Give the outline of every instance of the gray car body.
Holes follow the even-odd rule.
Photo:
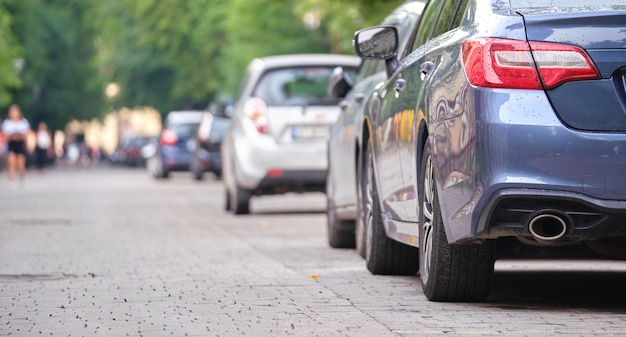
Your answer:
[[[329,150],[329,172],[326,192],[330,201],[329,205],[340,220],[357,220],[357,159],[361,146],[361,133],[363,126],[363,116],[367,98],[386,80],[386,73],[383,61],[371,60],[364,60],[355,79],[354,86],[345,98],[341,105],[342,111],[336,123],[330,127],[328,146]],[[409,2],[400,6],[384,20],[382,24],[398,27],[400,47],[405,46],[415,25],[418,21],[425,4],[425,0]]]
[[[564,239],[574,242],[626,236],[626,227],[618,220],[626,214],[626,135],[620,123],[608,123],[611,119],[621,121],[626,119],[624,80],[626,40],[622,33],[626,28],[626,10],[613,7],[611,11],[579,9],[570,13],[560,12],[554,6],[522,12],[510,6],[520,1],[470,0],[460,25],[413,48],[382,86],[369,97],[363,118],[363,141],[373,146],[375,184],[379,192],[386,234],[396,240],[415,247],[418,243],[419,211],[418,199],[421,155],[426,142],[431,144],[437,190],[448,243],[466,243],[503,237],[530,237],[527,226],[531,215],[546,209],[558,211],[573,224]],[[602,74],[602,80],[571,82],[551,90],[518,90],[481,88],[470,85],[464,71],[460,45],[464,40],[474,37],[492,37],[525,40],[530,39],[575,44],[585,48]],[[431,61],[434,68],[425,76],[420,76],[420,65]],[[405,82],[404,90],[395,91],[399,79]],[[608,124],[615,125],[612,129],[601,129]],[[588,27],[582,34],[580,24]],[[590,113],[599,115],[596,119],[589,117]],[[362,157],[358,165],[365,165]]]

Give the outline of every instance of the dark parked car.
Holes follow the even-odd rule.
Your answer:
[[[327,198],[327,232],[329,245],[338,248],[356,248],[361,255],[365,256],[363,226],[357,215],[359,213],[356,174],[357,169],[356,160],[361,144],[361,137],[364,104],[366,100],[386,78],[385,64],[383,60],[363,60],[353,86],[343,70],[339,71],[329,86],[329,91],[340,98],[344,98],[340,105],[342,110],[336,123],[332,125],[329,132],[328,151],[328,171],[326,192]],[[425,6],[426,0],[407,2],[399,7],[383,21],[383,24],[392,25],[398,28],[400,46],[406,45],[412,36],[412,32]],[[345,95],[346,89],[351,91]],[[401,54],[398,59],[403,59]]]
[[[534,0],[475,0],[467,1],[433,0],[427,4],[405,59],[398,64],[398,35],[395,27],[383,26],[362,30],[355,35],[356,52],[362,57],[386,61],[389,76],[385,83],[370,97],[365,110],[362,149],[359,162],[362,172],[361,186],[365,225],[367,267],[371,272],[381,274],[414,274],[419,269],[424,292],[429,299],[441,301],[481,300],[487,296],[495,258],[504,255],[541,257],[596,252],[617,254],[625,250],[626,230],[623,220],[626,209],[626,80],[626,7],[622,1]]]
[[[146,158],[142,154],[142,149],[151,142],[151,137],[145,136],[138,136],[129,138],[123,140],[121,145],[117,154],[121,164],[132,166],[144,166],[146,162]]]
[[[161,133],[159,138],[154,145],[153,155],[148,159],[147,166],[149,172],[156,178],[168,178],[171,171],[189,171],[192,157],[192,152],[195,147],[194,135],[196,134],[204,112],[200,111],[175,111],[168,114],[164,123],[165,127]]]
[[[202,121],[199,126],[196,138],[196,144],[192,154],[191,169],[193,175],[196,180],[202,180],[205,172],[210,172],[219,178],[222,174],[221,144],[225,134],[230,124],[230,119],[226,117],[208,112],[204,114]]]

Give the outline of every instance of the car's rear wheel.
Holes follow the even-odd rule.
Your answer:
[[[191,169],[193,176],[194,180],[199,181],[200,181],[204,179],[204,173],[202,168],[202,164],[194,156],[191,163]]]
[[[419,239],[420,267],[420,277],[424,293],[429,300],[436,301],[481,301],[487,297],[494,266],[494,246],[492,241],[486,241],[481,244],[453,245],[448,243],[441,213],[436,185],[434,168],[430,145],[427,144],[423,152],[420,177],[421,182],[419,196],[419,204],[421,208],[419,213],[420,227]]]
[[[354,248],[355,246],[354,221],[342,220],[338,218],[332,196],[333,191],[331,183],[331,169],[329,164],[327,176],[326,194],[327,196],[327,236],[329,245],[334,248]]]
[[[224,207],[225,211],[231,211],[232,207],[231,204],[231,198],[230,193],[226,187],[225,189],[225,196]]]
[[[364,170],[365,178],[363,207],[365,212],[365,254],[366,264],[369,271],[374,274],[395,275],[412,275],[416,274],[419,268],[419,256],[418,249],[401,243],[389,238],[386,234],[382,218],[382,214],[373,171],[373,158],[371,146],[368,146],[366,150],[366,161]]]
[[[231,191],[230,198],[230,206],[233,213],[238,215],[249,214],[250,212],[249,206],[251,197],[252,196],[251,192],[240,187],[235,183],[234,191]]]
[[[365,224],[364,226],[365,218],[364,205],[363,200],[365,200],[363,187],[365,184],[363,170],[364,172],[364,166],[362,162],[360,157],[356,168],[357,188],[357,216],[355,226],[355,233],[356,249],[358,253],[361,257],[365,258]]]

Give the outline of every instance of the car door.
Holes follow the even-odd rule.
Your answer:
[[[365,60],[363,63],[355,80],[356,84],[340,105],[342,111],[337,122],[332,127],[338,129],[332,131],[330,144],[336,148],[329,150],[329,157],[333,167],[332,168],[333,172],[331,176],[334,195],[334,201],[336,206],[341,207],[348,207],[352,205],[356,205],[356,194],[355,164],[356,152],[355,142],[357,131],[357,126],[356,117],[362,118],[359,114],[363,107],[368,96],[376,85],[385,80],[384,65],[383,61],[369,60]]]
[[[406,155],[407,145],[403,145],[413,140],[413,122],[417,115],[415,110],[417,100],[422,90],[422,80],[419,69],[421,59],[417,51],[405,58],[398,69],[394,72],[382,88],[375,93],[372,108],[372,117],[378,116],[376,133],[373,137],[376,141],[375,148],[378,183],[385,210],[391,218],[398,220],[410,219],[409,212],[414,214],[415,210],[406,210],[407,201],[416,199],[415,190],[411,189],[412,185],[405,186],[403,167],[402,156]],[[416,39],[425,41],[431,34],[444,1],[445,0],[433,0],[428,3],[425,9],[416,32]]]
[[[400,73],[405,82],[405,90],[399,94],[404,100],[406,105],[401,112],[401,136],[402,140],[399,144],[400,165],[402,169],[403,183],[403,196],[402,201],[405,212],[400,220],[411,222],[418,222],[418,212],[419,208],[417,204],[419,183],[419,169],[421,161],[422,150],[421,133],[419,128],[423,120],[428,118],[428,111],[424,104],[436,105],[441,103],[443,111],[449,110],[450,101],[446,100],[439,102],[426,102],[425,90],[427,86],[433,91],[445,90],[444,81],[437,81],[437,89],[433,89],[433,76],[438,78],[447,74],[437,74],[441,67],[446,67],[448,63],[453,62],[453,58],[446,54],[444,46],[446,38],[444,34],[451,35],[450,31],[459,26],[468,4],[468,0],[457,1],[451,0],[444,0],[440,1],[431,1],[432,7],[425,9],[430,12],[423,15],[432,15],[419,25],[413,45],[414,52],[410,56],[411,61]],[[428,42],[433,39],[437,40],[429,46]],[[437,11],[436,22],[430,21],[434,19]],[[428,31],[428,27],[433,27],[432,32]]]

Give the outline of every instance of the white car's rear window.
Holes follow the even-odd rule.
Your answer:
[[[300,68],[288,68],[272,70],[264,74],[255,89],[253,96],[260,98],[269,106],[287,106],[334,105],[338,103],[337,99],[333,98],[328,95],[328,86],[330,77],[334,67],[302,67]]]

